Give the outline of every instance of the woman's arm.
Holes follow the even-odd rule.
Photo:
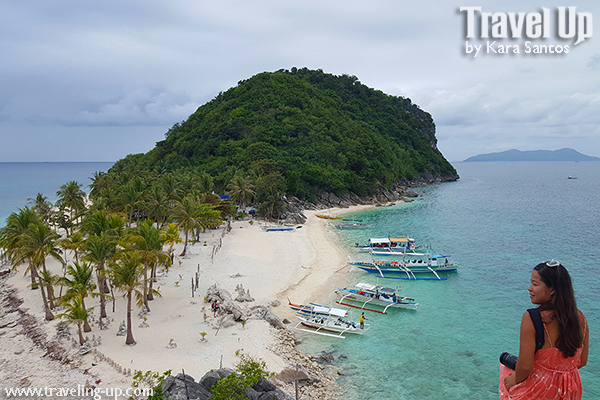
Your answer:
[[[505,380],[505,385],[507,389],[523,381],[528,377],[533,365],[535,350],[535,328],[528,312],[525,312],[522,318],[520,333],[520,343],[519,356],[515,372],[510,374]]]
[[[583,320],[584,324],[584,336],[583,345],[580,364],[579,364],[578,368],[580,368],[584,367],[587,363],[589,348],[589,328],[586,320],[584,315],[580,311],[580,315]]]

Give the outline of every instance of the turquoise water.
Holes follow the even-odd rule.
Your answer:
[[[49,163],[37,162],[28,162],[26,163],[0,163],[0,226],[4,226],[8,215],[29,204],[28,199],[36,197],[37,193],[42,193],[53,203],[57,198],[56,193],[62,185],[70,181],[75,181],[83,185],[83,191],[89,192],[87,187],[91,182],[90,178],[94,172],[99,171],[105,172],[114,164],[110,162],[53,162]]]
[[[599,332],[600,284],[598,248],[600,241],[600,211],[597,200],[600,195],[600,163],[511,162],[507,163],[456,163],[455,167],[461,177],[460,181],[417,189],[421,196],[414,202],[357,213],[352,216],[374,225],[369,230],[337,231],[342,242],[351,247],[357,242],[366,242],[369,237],[412,236],[420,244],[430,244],[434,251],[452,255],[450,259],[460,264],[459,273],[446,273],[447,281],[406,281],[382,279],[352,268],[349,286],[359,282],[379,283],[388,286],[401,285],[404,296],[413,297],[420,303],[418,311],[390,310],[388,315],[365,313],[372,328],[361,337],[349,337],[343,340],[304,334],[299,334],[304,340],[300,349],[308,353],[332,353],[345,374],[338,381],[346,390],[346,399],[382,398],[389,399],[498,399],[498,355],[504,351],[518,353],[520,318],[531,305],[527,291],[532,268],[538,263],[553,258],[562,262],[571,273],[579,307],[587,315],[591,333],[589,362],[581,371],[585,399],[600,399],[600,347]],[[354,260],[365,259],[369,256],[351,251]],[[579,179],[566,179],[570,175],[576,175]],[[315,299],[324,303],[332,299]]]

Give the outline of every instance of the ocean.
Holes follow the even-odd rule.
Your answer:
[[[368,254],[353,252],[355,242],[365,243],[369,237],[410,236],[419,244],[432,246],[433,251],[451,255],[450,259],[460,264],[458,273],[445,273],[446,281],[407,281],[380,279],[352,267],[349,277],[348,288],[359,282],[379,283],[388,286],[401,286],[404,295],[419,301],[419,310],[389,310],[388,315],[365,313],[371,329],[362,336],[337,339],[298,332],[297,336],[304,340],[298,349],[310,354],[331,354],[342,373],[338,382],[346,391],[344,399],[420,400],[425,399],[498,399],[498,358],[501,352],[518,353],[520,318],[530,306],[527,290],[532,269],[537,263],[555,258],[565,265],[572,276],[579,308],[587,315],[591,333],[589,362],[581,371],[585,399],[600,399],[600,299],[597,249],[600,242],[600,210],[597,199],[600,194],[600,162],[488,162],[484,163],[454,163],[461,180],[416,189],[420,196],[412,202],[372,209],[350,216],[374,225],[364,230],[334,230],[355,260],[367,260]],[[88,186],[93,172],[108,170],[113,163],[0,163],[0,226],[4,225],[7,216],[25,205],[40,191],[53,202],[61,185],[72,180]],[[336,299],[332,297],[313,301],[328,304]]]
[[[17,212],[19,208],[33,204],[27,199],[35,199],[37,193],[41,193],[53,202],[57,199],[56,192],[60,190],[60,187],[70,181],[75,181],[82,185],[84,191],[89,192],[88,185],[92,183],[90,178],[94,172],[99,171],[106,172],[115,163],[111,162],[17,162],[15,163],[0,163],[0,227],[5,225],[7,217],[13,212]]]
[[[600,195],[600,162],[474,162],[454,164],[461,178],[457,181],[416,189],[420,196],[413,202],[378,208],[346,216],[374,224],[370,228],[361,230],[335,230],[341,242],[349,248],[352,259],[370,261],[369,255],[352,250],[355,243],[366,243],[370,237],[413,237],[419,245],[431,245],[433,253],[451,254],[450,259],[460,265],[458,272],[444,274],[446,281],[405,281],[379,278],[351,266],[348,288],[359,282],[377,283],[391,287],[401,286],[404,296],[415,298],[419,305],[418,311],[390,309],[387,315],[365,312],[372,329],[361,336],[348,335],[344,340],[303,333],[297,334],[303,341],[299,349],[310,354],[331,354],[343,373],[338,382],[345,390],[347,400],[374,398],[401,400],[444,399],[497,399],[499,379],[498,357],[504,350],[518,355],[520,320],[526,309],[532,307],[527,291],[533,267],[540,262],[556,259],[566,266],[572,277],[579,308],[586,314],[591,331],[589,362],[581,371],[585,399],[600,399],[600,300],[600,283],[598,247],[600,243],[600,210],[597,199]],[[336,296],[313,300],[331,305]],[[358,310],[353,310],[354,318],[359,316]]]

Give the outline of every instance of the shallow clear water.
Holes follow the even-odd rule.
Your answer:
[[[355,242],[365,243],[369,237],[411,236],[420,244],[432,246],[433,251],[451,255],[450,259],[460,264],[459,273],[446,273],[447,281],[407,281],[380,279],[356,269],[352,269],[349,287],[358,282],[380,283],[389,286],[401,285],[404,296],[413,297],[420,303],[418,311],[390,310],[387,315],[365,313],[372,328],[361,337],[349,337],[343,340],[304,334],[301,350],[310,353],[333,352],[337,364],[346,372],[338,381],[346,389],[346,399],[378,398],[397,399],[497,399],[499,353],[506,351],[518,353],[520,316],[531,306],[527,291],[532,268],[538,263],[553,258],[562,262],[571,273],[579,307],[587,316],[591,332],[589,364],[581,370],[585,399],[600,399],[600,347],[599,332],[600,284],[598,248],[600,241],[600,211],[597,200],[600,195],[600,163],[505,162],[501,163],[456,163],[455,167],[461,177],[460,181],[417,189],[421,196],[413,202],[356,213],[353,217],[374,224],[370,229],[337,231],[341,241],[351,248]],[[354,260],[366,260],[369,256],[350,250]],[[330,302],[333,297],[314,301]],[[576,175],[579,179],[566,179],[570,175]],[[338,358],[342,353],[348,357],[343,360]]]

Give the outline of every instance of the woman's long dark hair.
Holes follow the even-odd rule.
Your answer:
[[[555,346],[560,350],[564,357],[573,357],[583,341],[583,336],[579,318],[579,313],[577,307],[571,280],[569,273],[564,266],[549,267],[546,263],[540,263],[534,268],[539,274],[541,279],[548,288],[554,289],[554,294],[550,302],[539,306],[540,310],[553,310],[554,318],[558,321],[559,333]]]

